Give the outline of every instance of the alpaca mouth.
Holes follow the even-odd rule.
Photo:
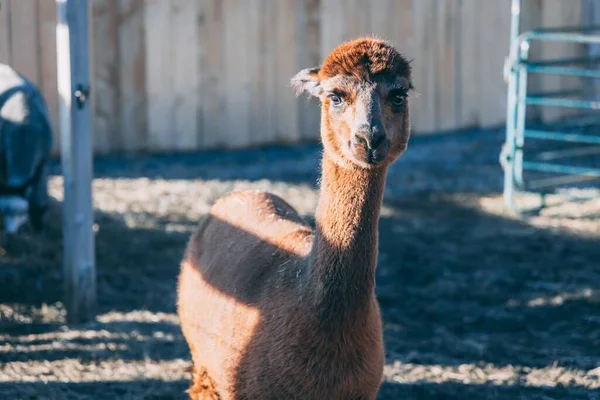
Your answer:
[[[368,156],[367,162],[370,164],[378,164],[384,161],[386,157],[386,152],[384,153],[379,150],[373,150],[369,149],[367,152]]]
[[[356,143],[349,143],[350,151],[353,158],[358,162],[362,164],[376,165],[382,163],[386,158],[388,153],[389,147],[387,144],[382,145],[375,149],[372,149],[364,145]]]

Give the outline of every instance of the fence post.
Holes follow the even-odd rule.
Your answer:
[[[89,91],[90,84],[88,50],[88,0],[56,0],[57,10],[57,64],[60,117],[61,157],[64,182],[63,223],[64,275],[64,301],[67,312],[67,322],[72,323],[80,323],[91,319],[95,316],[96,306],[96,283],[92,196],[92,157]]]

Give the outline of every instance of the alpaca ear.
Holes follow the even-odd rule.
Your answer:
[[[309,68],[302,70],[295,75],[291,80],[291,85],[295,92],[297,96],[301,94],[306,91],[308,93],[313,96],[319,97],[322,93],[322,90],[318,76],[319,68],[315,67],[316,68]]]

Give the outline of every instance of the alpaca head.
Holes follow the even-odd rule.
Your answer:
[[[292,85],[298,94],[306,92],[319,98],[322,104],[322,114],[321,133],[325,151],[339,163],[367,168],[390,164],[406,149],[410,133],[409,112],[407,97],[412,88],[410,63],[390,44],[382,40],[370,38],[361,38],[341,44],[328,55],[321,67],[305,69],[296,74],[292,80]]]

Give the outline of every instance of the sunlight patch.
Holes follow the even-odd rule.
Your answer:
[[[477,364],[464,364],[456,366],[442,365],[425,365],[396,361],[392,364],[387,364],[384,368],[384,377],[386,381],[404,384],[409,384],[429,382],[436,383],[448,383],[500,385],[518,385],[534,387],[554,387],[558,385],[569,387],[577,386],[592,389],[600,388],[599,368],[586,371],[578,369],[563,368],[555,364],[542,368],[536,368],[515,365],[499,366],[491,364],[481,365]]]

